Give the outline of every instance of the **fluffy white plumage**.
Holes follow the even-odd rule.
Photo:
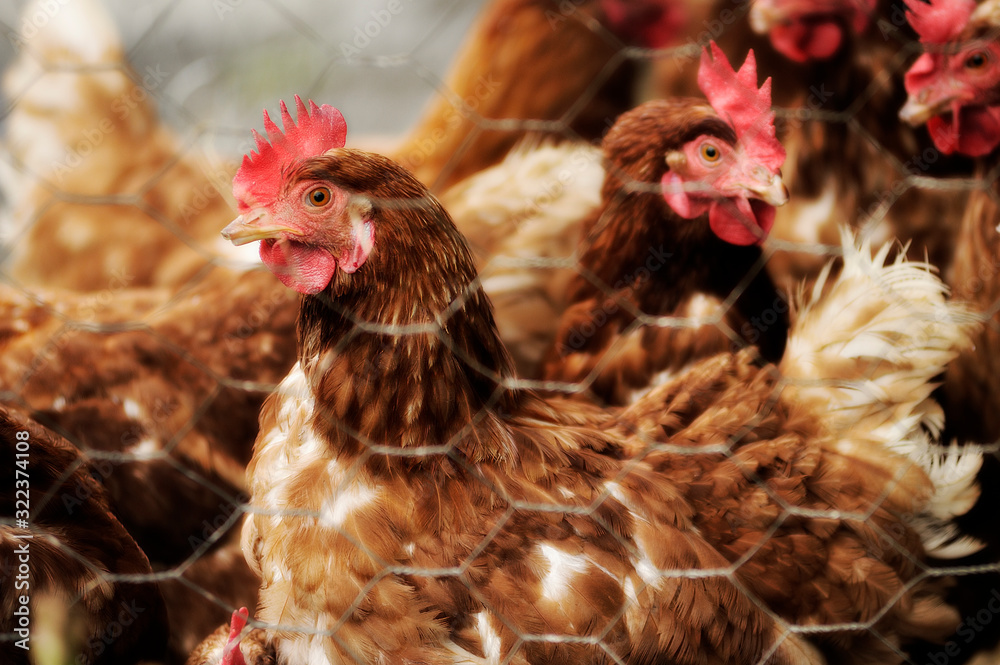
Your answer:
[[[795,318],[780,369],[800,398],[821,406],[830,427],[849,446],[879,446],[909,458],[925,472],[935,487],[919,526],[929,551],[939,557],[961,557],[981,549],[980,541],[958,536],[950,518],[967,513],[980,494],[975,478],[983,461],[979,449],[940,446],[944,412],[931,395],[944,368],[969,342],[968,335],[977,320],[968,310],[947,300],[947,288],[927,263],[907,261],[903,252],[889,261],[890,243],[873,253],[871,237],[859,242],[846,227],[841,232],[843,265],[834,278],[834,261],[827,264]],[[504,162],[453,187],[441,198],[464,233],[475,240],[485,288],[496,305],[502,337],[514,354],[522,374],[530,376],[552,341],[553,323],[566,306],[561,297],[572,274],[581,223],[600,206],[600,189],[605,172],[599,148],[576,144],[526,146],[515,149]]]
[[[950,519],[968,512],[980,494],[976,478],[983,459],[978,448],[939,445],[943,421],[943,411],[931,394],[938,384],[934,380],[969,342],[969,334],[978,321],[963,305],[947,301],[947,288],[927,263],[907,261],[903,252],[889,262],[890,245],[886,244],[873,254],[870,239],[858,242],[846,228],[842,232],[842,271],[831,279],[833,261],[825,267],[794,322],[780,369],[799,399],[816,404],[827,416],[828,425],[854,447],[879,446],[909,458],[929,477],[935,490],[917,524],[929,553],[942,558],[963,557],[983,547],[976,539],[960,537]]]
[[[601,149],[587,144],[536,144],[528,142],[514,148],[504,161],[463,181],[443,194],[441,200],[475,251],[485,290],[494,304],[501,336],[514,357],[521,376],[536,376],[543,356],[551,346],[565,303],[565,294],[570,280],[576,272],[575,259],[582,223],[601,205],[601,188],[605,174]]]

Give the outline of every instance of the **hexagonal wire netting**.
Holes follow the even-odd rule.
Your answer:
[[[289,368],[294,337],[288,293],[250,277],[223,283],[223,293],[233,293],[233,313],[213,329],[200,331],[200,306],[216,315],[226,299],[211,300],[218,267],[247,267],[218,249],[189,222],[210,216],[221,230],[233,212],[227,184],[248,143],[249,128],[261,128],[260,111],[296,94],[338,107],[347,118],[352,139],[363,145],[386,146],[412,128],[431,96],[461,97],[442,83],[455,51],[485,1],[428,0],[388,3],[255,0],[107,2],[114,23],[96,21],[90,32],[43,37],[65,7],[83,0],[36,2],[29,12],[21,1],[0,6],[0,69],[6,72],[0,128],[7,138],[1,157],[4,199],[2,276],[8,317],[0,393],[6,403],[25,409],[80,447],[98,479],[106,482],[123,520],[147,551],[171,607],[207,606],[198,626],[175,613],[170,659],[177,660],[241,604],[254,606],[256,585],[241,559],[235,530],[248,506],[242,472],[250,452],[260,402]],[[995,172],[981,179],[934,177],[939,154],[922,152],[895,165],[902,178],[858,201],[859,229],[884,238],[883,218],[914,190],[966,193],[991,184]],[[824,109],[825,90],[819,82],[799,109],[779,110],[779,124],[817,118],[846,128],[852,139],[879,151],[878,138],[854,119],[879,94],[880,78],[855,104],[840,112]],[[732,24],[709,9],[683,47],[658,51],[626,49],[624,56],[664,67],[673,59],[690,59],[696,44],[720,35]],[[62,215],[75,223],[61,228],[49,258],[62,267],[79,263],[52,284],[23,257],[46,258],[37,229]],[[798,239],[769,239],[766,254],[789,250],[824,260],[840,251],[828,238]],[[917,578],[1000,573],[994,550],[976,559],[923,571]],[[146,486],[165,493],[168,516],[139,515],[128,492]],[[132,247],[99,254],[105,263],[94,268],[85,249],[144,225]],[[148,254],[168,245],[178,258],[160,273],[146,273]],[[974,284],[956,285],[956,292],[979,293],[995,275],[995,260]],[[225,424],[233,431],[223,434],[204,424],[223,421],[226,413],[241,414],[245,422]],[[902,41],[893,74],[901,71],[916,46]],[[177,487],[172,493],[150,478],[160,473]],[[553,10],[571,16],[581,2],[563,3]],[[157,518],[179,523],[157,536]],[[537,192],[523,209],[546,205]],[[659,327],[691,325],[653,317]],[[534,265],[561,265],[566,260],[541,258]],[[740,562],[716,574],[732,578]],[[59,38],[71,45],[69,56],[59,51]],[[79,283],[88,294],[67,293]],[[481,122],[472,108],[458,110]],[[112,361],[126,367],[104,371]],[[991,315],[1000,303],[981,309]],[[123,57],[114,43],[119,32]]]

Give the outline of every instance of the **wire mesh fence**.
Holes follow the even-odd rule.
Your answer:
[[[952,382],[969,388],[939,397],[961,421],[944,423],[916,384],[918,418],[863,432],[830,415],[824,423],[885,450],[842,456],[882,475],[872,487],[829,460],[836,446],[787,415],[794,400],[853,417],[849,403],[889,401],[892,373],[863,353],[849,376],[787,377],[747,348],[784,331],[798,287],[841,252],[840,221],[876,246],[900,237],[912,258],[928,257],[981,320],[997,313],[996,241],[982,234],[996,227],[997,163],[945,154],[898,120],[902,77],[921,49],[898,3],[855,7],[870,18],[849,55],[824,68],[790,63],[747,29],[749,3],[689,3],[677,16],[643,13],[663,3],[523,2],[495,19],[489,51],[463,51],[465,77],[446,78],[460,44],[487,3],[440,0],[339,3],[256,1],[111,3],[108,15],[95,0],[44,0],[0,6],[4,206],[0,274],[0,400],[67,439],[80,454],[32,491],[27,528],[14,511],[18,461],[44,464],[47,436],[31,425],[32,458],[13,441],[0,577],[8,623],[1,648],[19,663],[113,662],[131,627],[161,611],[133,602],[94,627],[75,608],[119,600],[112,589],[139,579],[157,582],[170,622],[166,662],[181,662],[240,606],[288,641],[287,656],[370,661],[370,649],[422,658],[426,641],[455,662],[546,662],[558,657],[605,662],[639,662],[626,644],[663,600],[677,616],[656,626],[665,636],[698,610],[712,617],[694,632],[765,636],[749,662],[775,662],[793,652],[838,662],[851,648],[891,662],[966,662],[995,642],[1000,562],[990,511],[998,446],[980,400],[989,393],[991,358],[971,351]],[[264,109],[297,95],[339,107],[350,125],[348,144],[390,153],[433,188],[469,239],[482,276],[467,285],[457,279],[444,303],[409,301],[406,316],[389,324],[362,307],[328,300],[326,309],[350,324],[337,353],[360,362],[333,371],[337,358],[295,350],[299,296],[218,235],[236,213],[230,185]],[[597,143],[622,109],[600,105],[626,86],[631,106],[644,96],[696,95],[697,60],[709,39],[721,42],[737,66],[751,45],[772,80],[777,130],[789,153],[783,172],[793,191],[756,259],[711,269],[736,271],[726,292],[669,310],[650,310],[641,295],[697,248],[653,243],[635,248],[609,274],[588,260],[619,248],[600,244],[613,215],[598,215],[607,165]],[[869,274],[908,329],[857,334],[894,362],[918,369],[941,326],[959,329],[973,317]],[[118,570],[87,554],[56,524],[104,501],[143,550],[153,573]],[[796,566],[830,544],[819,535],[830,523],[864,565],[842,612],[818,612]],[[425,347],[445,350],[482,383],[476,409],[458,391],[445,407],[414,406],[403,361]],[[30,570],[32,652],[19,645],[20,540],[27,534],[89,571],[54,610],[42,575]],[[956,556],[955,532],[935,533],[910,492],[928,476],[964,487],[982,452],[980,501],[950,496],[959,531],[987,544],[969,556]],[[465,343],[455,331],[482,287],[497,303],[497,323],[520,373]],[[496,75],[506,51],[530,39],[516,7],[535,6],[552,46],[528,52],[513,83]],[[313,551],[337,600],[311,615],[299,588]],[[282,437],[298,426],[340,443],[343,453],[312,458],[282,448]],[[827,496],[810,481],[809,455],[824,455],[845,494]],[[316,400],[338,370],[354,378],[348,411]],[[715,384],[685,388],[691,360],[718,352]],[[468,162],[491,168],[508,146],[531,131],[521,167],[464,171]],[[557,355],[551,352],[572,293],[591,293]],[[628,355],[636,348],[683,356],[673,363],[634,369]],[[664,412],[625,408],[653,382],[681,387],[658,389]],[[278,391],[256,454],[263,457],[247,481],[260,410],[271,391]],[[522,470],[548,447],[571,460],[565,471]],[[584,349],[593,355],[576,375],[545,370]],[[391,623],[388,608],[420,615],[413,635]],[[507,393],[525,387],[556,395],[543,406]],[[775,282],[774,297],[743,301],[761,278]],[[784,435],[793,451],[765,456],[761,442]],[[669,41],[647,41],[656,17],[672,30]],[[863,597],[880,574],[893,576],[876,598]],[[975,348],[990,349],[996,325],[990,319]],[[662,473],[683,501],[647,480]],[[371,403],[387,405],[378,423],[364,417]],[[942,452],[955,434],[969,455]],[[255,525],[240,549],[240,527],[249,514]],[[620,338],[591,352],[614,324]],[[476,459],[480,437],[499,449]],[[939,613],[939,597],[956,604],[955,614]],[[659,540],[693,548],[665,554]],[[433,213],[429,198],[403,204]],[[503,466],[506,445],[522,466]],[[269,602],[257,608],[262,573]],[[621,447],[595,463],[599,446]],[[625,200],[650,182],[614,194]],[[607,604],[589,615],[578,604]],[[533,428],[558,442],[538,443]],[[425,110],[439,122],[420,126]]]

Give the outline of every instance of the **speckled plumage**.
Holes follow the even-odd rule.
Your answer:
[[[245,486],[245,469],[256,433],[255,418],[266,395],[295,362],[294,328],[297,298],[265,270],[240,273],[216,268],[194,287],[177,294],[169,289],[120,289],[100,295],[42,292],[38,301],[10,289],[0,289],[0,389],[17,395],[17,402],[38,420],[65,435],[76,447],[121,456],[102,459],[97,476],[107,490],[111,508],[150,558],[157,571],[184,565],[183,579],[234,605],[252,605],[257,580],[246,566],[236,541],[213,544],[216,530],[237,526]],[[221,607],[204,601],[204,594],[180,581],[167,580],[163,588],[173,620],[171,649],[176,658],[187,655],[228,613]]]
[[[299,321],[300,362],[265,405],[249,477],[253,511],[244,528],[244,551],[263,581],[257,618],[269,628],[279,662],[549,663],[612,662],[611,653],[628,663],[822,663],[825,655],[840,662],[899,662],[894,646],[915,635],[938,639],[953,629],[959,617],[942,605],[936,587],[918,579],[921,545],[904,518],[921,508],[933,490],[923,471],[892,451],[875,445],[858,457],[811,407],[784,395],[779,373],[755,365],[747,352],[715,356],[619,412],[518,390],[467,248],[443,209],[399,166],[375,155],[344,149],[306,160],[291,177],[320,181],[369,202],[376,243],[365,265],[350,275],[339,271],[324,292],[304,298]],[[806,636],[790,632],[787,623],[805,626],[859,623],[856,628]],[[329,224],[342,224],[342,211],[331,210]],[[863,629],[871,621],[879,636]]]

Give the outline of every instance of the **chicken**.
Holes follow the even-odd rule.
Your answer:
[[[781,358],[787,333],[787,303],[763,270],[764,256],[760,248],[774,218],[775,207],[788,201],[780,173],[785,151],[775,138],[769,80],[758,91],[753,51],[737,74],[715,43],[702,57],[699,81],[711,104],[689,98],[649,102],[621,116],[603,142],[608,169],[602,192],[603,205],[584,225],[578,266],[567,295],[568,305],[546,362],[542,378],[582,384],[604,403],[628,404],[652,385],[666,381],[686,365],[741,343],[758,342],[764,358],[775,362]],[[674,320],[658,326],[655,317],[701,318],[701,327],[677,327]],[[764,335],[750,324],[766,314]]]
[[[953,212],[962,205],[962,193],[926,187],[924,177],[968,172],[968,161],[939,155],[924,136],[902,123],[889,121],[906,98],[901,78],[903,61],[912,38],[901,11],[891,0],[760,0],[751,4],[746,18],[738,15],[727,0],[716,3],[713,15],[731,18],[716,39],[730,57],[754,48],[761,77],[773,77],[778,136],[789,153],[782,174],[790,193],[790,204],[778,209],[768,248],[773,252],[766,267],[779,287],[789,292],[802,281],[814,279],[839,244],[839,226],[847,224],[880,243],[899,240],[908,244],[913,258],[928,258],[943,270],[951,258],[956,222]],[[672,92],[689,88],[694,61],[680,59],[662,64],[659,89]]]
[[[578,0],[569,3],[552,0],[490,0],[456,56],[441,93],[433,99],[422,118],[395,152],[395,158],[434,191],[443,191],[472,174],[499,162],[529,129],[552,136],[587,140],[598,139],[619,114],[632,106],[636,94],[638,65],[624,47],[662,48],[677,38],[686,21],[682,0]]]
[[[600,206],[602,184],[605,174],[601,149],[588,144],[572,142],[536,144],[530,140],[519,145],[499,164],[462,181],[442,194],[441,201],[453,215],[457,227],[467,236],[481,273],[482,284],[496,307],[498,329],[515,362],[519,375],[538,379],[545,355],[552,346],[559,319],[566,306],[566,294],[574,274],[574,253],[581,241],[583,224]]]
[[[15,665],[46,662],[126,665],[163,657],[168,631],[164,604],[145,554],[110,511],[107,493],[92,476],[95,467],[66,441],[19,412],[0,406],[0,444],[3,448],[2,499],[3,523],[0,527],[0,561],[3,565],[0,628],[5,637],[0,652],[4,663]],[[50,660],[35,659],[44,652]]]
[[[706,252],[731,269],[698,278],[688,288],[674,283],[666,292],[662,286],[690,268],[697,257],[678,256],[663,218],[673,219],[678,213],[664,205],[643,213],[649,223],[640,226],[649,237],[629,243],[635,233],[628,205],[653,199],[640,192],[641,183],[658,183],[664,167],[658,160],[671,148],[671,121],[688,122],[680,114],[698,101],[651,102],[627,114],[606,139],[604,151],[587,145],[523,145],[496,167],[481,172],[445,192],[441,198],[462,232],[470,235],[485,289],[495,304],[500,335],[512,353],[520,376],[577,379],[587,376],[618,336],[610,331],[632,324],[636,310],[652,316],[669,315],[704,321],[725,317],[736,332],[732,340],[709,324],[696,329],[637,332],[673,338],[663,349],[679,366],[687,356],[728,348],[737,338],[760,343],[767,357],[779,358],[787,323],[787,304],[760,269],[761,253],[758,247],[739,247],[717,240],[706,240],[711,246]],[[621,402],[630,391],[642,388],[663,361],[625,352],[620,361],[629,377],[616,378],[622,367],[603,364],[605,375],[594,388],[600,397]],[[623,285],[613,297],[609,286],[642,277],[646,293],[626,294],[630,287]],[[724,312],[715,295],[727,296],[739,292],[738,311]],[[625,168],[638,183],[628,181],[628,198],[615,171]],[[668,267],[647,281],[645,264]],[[554,341],[572,357],[566,361],[552,353]],[[636,141],[658,144],[640,157]],[[570,327],[574,315],[587,330],[582,334]],[[777,185],[765,196],[779,202],[783,200]],[[641,247],[642,256],[624,256],[630,247]],[[720,94],[735,81],[716,82]],[[766,168],[775,171],[781,162],[772,157]],[[572,304],[562,331],[557,324]],[[571,337],[582,348],[565,349]],[[772,120],[762,111],[766,126],[773,132]],[[623,311],[619,298],[632,299]],[[756,199],[754,205],[764,209],[769,206]],[[542,371],[548,354],[549,372]],[[665,292],[670,302],[659,302]],[[604,336],[595,331],[605,326]],[[710,291],[709,298],[697,288]]]
[[[36,14],[46,17],[3,78],[3,89],[8,99],[17,100],[6,119],[6,145],[14,164],[0,179],[12,209],[13,227],[3,230],[11,248],[3,270],[24,285],[97,292],[128,286],[181,286],[213,262],[222,263],[240,259],[217,239],[217,226],[232,217],[231,208],[215,183],[226,182],[233,172],[211,161],[169,131],[157,117],[152,95],[165,75],[158,67],[135,73],[128,65],[115,26],[99,0],[76,0],[51,13],[45,0],[37,0],[24,8],[25,23]]]
[[[907,520],[923,512],[939,490],[916,461],[928,448],[890,435],[897,447],[845,427],[808,398],[818,369],[853,357],[867,380],[873,345],[826,337],[822,329],[798,330],[803,345],[790,342],[803,384],[787,383],[774,368],[757,366],[748,351],[718,354],[623,410],[607,411],[586,403],[541,396],[517,384],[468,248],[443,208],[411,174],[387,158],[343,147],[344,120],[334,108],[298,102],[297,123],[283,107],[283,132],[271,123],[233,180],[240,215],[222,234],[237,244],[259,241],[262,259],[284,284],[300,293],[298,362],[266,404],[248,476],[253,500],[243,533],[245,553],[262,578],[257,617],[272,639],[279,662],[598,662],[749,663],[902,662],[901,646],[915,636],[937,638],[953,630],[959,619],[920,570],[921,540]],[[966,337],[931,273],[907,266],[884,273],[857,251],[871,278],[852,293],[867,322],[891,309],[893,329],[871,332],[871,339],[892,338],[900,352],[883,358],[886,382],[905,364],[906,384],[878,397],[856,389],[840,408],[879,408],[880,400],[896,400],[914,410],[927,399],[923,389]],[[905,293],[892,286],[922,284]],[[828,322],[829,313],[803,320]]]
[[[235,606],[252,605],[258,580],[244,563],[237,536],[245,489],[245,471],[257,430],[254,420],[266,395],[295,362],[294,328],[296,299],[267,271],[240,273],[217,269],[187,290],[122,288],[103,294],[43,293],[38,301],[12,289],[0,289],[0,387],[38,420],[60,432],[81,450],[105,455],[98,475],[115,513],[151,559],[155,569],[172,577],[162,583],[172,624],[170,651],[174,663],[186,656]]]
[[[1000,559],[1000,539],[995,518],[1000,502],[995,490],[1000,463],[995,443],[1000,439],[998,366],[1000,282],[997,272],[1000,245],[997,171],[1000,166],[1000,48],[995,36],[1000,26],[1000,2],[935,1],[928,4],[909,1],[907,17],[917,31],[926,51],[911,66],[904,79],[909,97],[899,116],[913,125],[925,125],[937,149],[946,154],[961,153],[976,159],[974,188],[968,194],[955,244],[956,251],[949,279],[955,298],[968,300],[988,323],[973,334],[974,344],[949,365],[940,393],[950,433],[967,442],[991,444],[978,480],[984,489],[982,498],[962,521],[963,529],[988,543],[983,553],[960,563],[983,566],[978,573],[962,577],[952,596],[967,618],[995,602],[991,593],[1000,582],[995,566]],[[996,662],[998,632],[974,630],[965,622],[950,642],[960,648],[963,659],[985,649],[982,662]]]
[[[995,275],[1000,242],[996,228],[1000,218],[996,201],[1000,191],[996,179],[1000,141],[1000,47],[994,36],[1000,25],[996,1],[977,6],[969,0],[936,1],[930,4],[910,2],[908,15],[929,51],[912,64],[905,77],[909,97],[899,116],[913,125],[925,124],[936,148],[947,155],[956,152],[977,158],[976,176],[981,186],[969,193],[956,244],[956,254],[949,280],[957,298],[971,301],[980,312],[994,321],[975,333],[975,347],[963,353],[949,368],[944,388],[949,427],[972,441],[995,441],[1000,439],[1000,417],[995,406],[1000,405],[1000,384],[996,378],[1000,369],[997,305],[1000,300],[1000,279]]]
[[[189,555],[188,536],[202,533],[202,519],[215,520],[221,503],[244,488],[244,469],[256,428],[230,419],[242,413],[256,414],[264,397],[294,362],[294,344],[285,338],[294,331],[294,318],[281,315],[288,295],[267,271],[235,273],[218,269],[196,287],[178,294],[156,290],[122,290],[110,299],[53,292],[39,303],[8,289],[0,301],[4,315],[0,351],[0,388],[8,390],[42,422],[58,428],[81,448],[125,453],[138,465],[123,464],[104,480],[110,488],[123,522],[155,560],[172,560],[179,552]],[[202,494],[206,513],[171,514],[169,524],[143,524],[145,518],[162,519],[166,505]],[[208,489],[213,483],[224,491]]]

